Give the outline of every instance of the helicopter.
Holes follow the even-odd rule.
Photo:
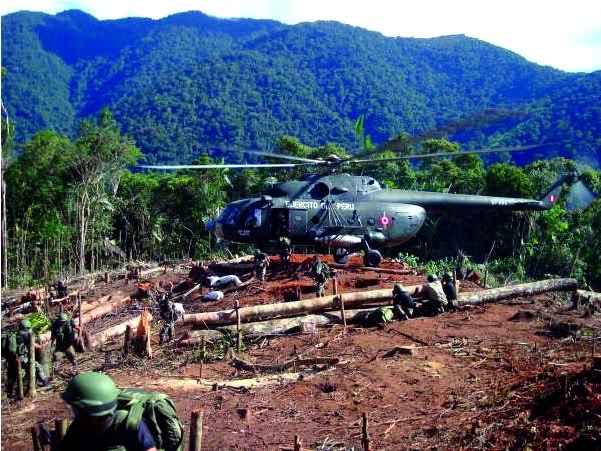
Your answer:
[[[182,165],[150,166],[142,165],[141,168],[168,169],[260,168],[289,168],[320,166],[330,170],[328,174],[307,174],[300,179],[276,183],[262,196],[234,201],[226,205],[217,219],[209,221],[206,228],[223,240],[262,247],[275,246],[283,236],[292,244],[333,248],[334,260],[344,265],[352,252],[362,251],[364,266],[377,267],[383,259],[380,249],[399,245],[415,237],[424,224],[429,213],[442,213],[455,210],[540,211],[549,209],[557,202],[564,182],[571,185],[569,202],[573,208],[585,208],[595,197],[574,173],[565,174],[538,199],[511,198],[383,188],[377,180],[370,176],[354,175],[338,171],[343,165],[366,164],[472,154],[523,151],[539,146],[523,146],[523,147],[409,155],[378,160],[368,159],[330,157],[324,160],[311,159],[264,152],[253,152],[267,157],[297,160],[293,163]]]

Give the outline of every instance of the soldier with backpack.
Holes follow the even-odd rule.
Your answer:
[[[178,314],[172,301],[172,293],[171,291],[167,294],[162,296],[159,301],[159,310],[162,323],[162,327],[159,336],[159,344],[163,344],[165,341],[170,342],[175,338],[175,323],[178,317]]]
[[[155,451],[159,449],[166,451],[183,451],[183,428],[172,401],[164,394],[132,389],[118,389],[112,379],[104,374],[93,372],[83,372],[72,378],[61,397],[71,408],[74,414],[74,419],[59,447],[59,451],[71,451],[84,449],[88,451],[112,450],[135,451]]]
[[[17,382],[17,378],[22,376],[18,372],[18,367],[17,360],[21,360],[22,366],[27,373],[29,366],[29,349],[31,340],[35,341],[34,348],[41,349],[41,345],[34,335],[31,329],[31,324],[29,320],[25,319],[20,321],[17,332],[10,332],[2,336],[2,357],[6,358],[7,366],[7,378],[6,387],[8,396],[12,398]],[[36,361],[35,368],[37,385],[43,387],[50,387],[51,385],[48,380],[40,363]],[[29,377],[24,380],[28,383]]]
[[[326,263],[321,261],[319,255],[314,255],[313,259],[313,263],[311,269],[311,275],[315,281],[315,289],[317,297],[323,297],[325,293],[324,287],[326,283],[330,276],[330,271],[329,267]]]
[[[255,270],[257,279],[262,283],[264,282],[267,269],[269,265],[269,258],[267,254],[263,252],[258,251],[255,255]]]
[[[65,313],[60,313],[53,323],[51,333],[51,343],[55,343],[55,348],[52,360],[53,368],[56,372],[64,355],[65,355],[72,365],[74,367],[76,367],[76,357],[74,348],[76,344],[78,334],[80,331],[79,327],[75,325],[75,322]]]

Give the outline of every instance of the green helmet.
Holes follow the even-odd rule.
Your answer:
[[[429,274],[427,277],[427,281],[429,282],[433,282],[438,280],[438,278],[436,274]]]
[[[112,379],[107,375],[95,372],[84,372],[77,375],[71,379],[62,395],[62,399],[70,405],[82,411],[86,414],[92,416],[101,416],[110,415],[115,412],[117,405],[118,390]]]
[[[66,313],[60,313],[58,316],[58,320],[62,322],[70,321],[68,320],[70,319],[69,317]]]
[[[398,292],[402,291],[402,284],[399,282],[397,282],[394,284],[393,291],[400,291]]]
[[[446,272],[443,276],[443,280],[452,280],[453,278],[452,274],[450,272]]]
[[[19,330],[30,330],[32,327],[30,320],[24,319],[19,322]]]

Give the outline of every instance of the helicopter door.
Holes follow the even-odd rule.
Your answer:
[[[303,209],[288,209],[289,227],[289,236],[299,242],[304,238],[307,232],[307,210]]]
[[[289,213],[288,209],[278,208],[273,208],[271,211],[271,238],[288,237],[290,233],[289,222]]]

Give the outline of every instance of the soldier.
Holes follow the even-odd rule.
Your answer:
[[[278,243],[278,253],[280,257],[281,263],[281,268],[287,268],[289,264],[289,261],[291,253],[291,242],[289,238],[285,237],[280,237]]]
[[[257,279],[263,283],[265,279],[266,272],[269,265],[269,260],[268,255],[262,252],[258,251],[255,256],[255,267],[256,275]]]
[[[55,342],[55,348],[52,361],[54,371],[58,370],[58,368],[63,357],[65,355],[74,368],[76,367],[76,358],[74,346],[76,345],[78,334],[81,332],[79,327],[75,325],[75,322],[65,313],[60,313],[52,324],[51,343]]]
[[[429,274],[427,277],[427,283],[416,289],[414,295],[419,295],[427,299],[423,306],[424,314],[434,316],[445,311],[448,301],[442,287],[441,283],[435,274]]]
[[[3,342],[2,357],[6,358],[7,364],[7,396],[12,397],[17,381],[17,377],[22,377],[17,372],[17,360],[21,360],[21,367],[28,375],[29,367],[29,350],[31,339],[35,340],[34,349],[41,349],[41,345],[38,337],[35,337],[31,329],[31,322],[25,319],[20,321],[18,328],[18,332],[10,334],[3,338]],[[36,361],[35,368],[37,385],[41,387],[50,388],[51,386],[46,376],[40,363]],[[29,377],[26,377],[26,383],[29,383]]]
[[[77,375],[71,379],[62,395],[62,399],[70,406],[74,414],[74,418],[58,448],[61,451],[67,451],[85,449],[89,451],[115,449],[149,451],[157,451],[155,440],[140,412],[135,423],[130,424],[129,416],[121,415],[117,412],[119,391],[112,379],[104,374],[92,372],[85,372]]]
[[[406,320],[413,317],[413,314],[416,308],[415,303],[409,292],[403,290],[402,284],[399,281],[394,284],[392,295],[393,295],[393,310],[395,318],[398,319]]]
[[[457,292],[453,278],[451,273],[448,272],[443,275],[442,284],[443,290],[446,296],[448,303],[447,307],[446,307],[448,311],[455,311],[457,308]]]
[[[324,262],[321,261],[319,256],[315,255],[313,258],[313,263],[311,269],[311,275],[315,281],[315,289],[317,297],[321,297],[325,295],[324,287],[330,275],[330,271],[328,265]]]
[[[159,337],[159,344],[163,344],[165,341],[170,342],[175,338],[175,323],[178,316],[172,301],[172,292],[170,292],[166,295],[163,295],[160,301],[159,300],[160,315],[162,322],[162,328]]]

